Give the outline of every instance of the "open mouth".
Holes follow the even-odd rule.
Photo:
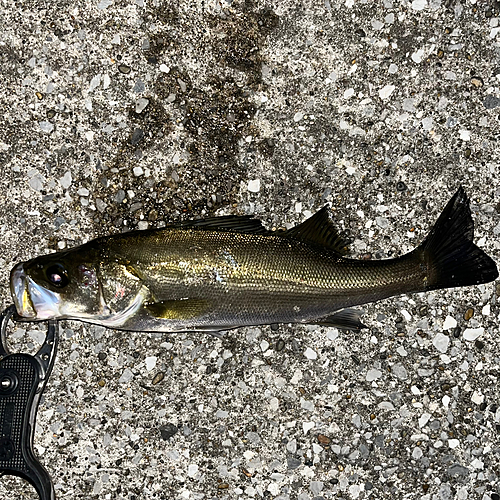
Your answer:
[[[26,274],[24,270],[23,263],[19,263],[11,272],[11,281],[10,279],[11,294],[18,314],[21,318],[42,320],[53,318],[59,316],[59,311],[60,297],[55,293],[39,285]]]

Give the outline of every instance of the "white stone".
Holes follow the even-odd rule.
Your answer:
[[[293,118],[293,119],[295,122],[299,122],[304,117],[304,113],[300,112],[296,112]]]
[[[424,55],[425,55],[424,50],[423,48],[419,49],[415,52],[412,54],[411,58],[415,63],[419,63],[422,62]]]
[[[59,179],[60,184],[63,189],[68,189],[72,182],[72,176],[70,171],[67,171],[64,175],[64,176]]]
[[[99,10],[103,10],[112,5],[113,5],[113,0],[102,0],[98,3],[97,7]]]
[[[418,421],[420,429],[421,428],[422,428],[427,424],[431,417],[432,416],[428,413],[424,412],[420,417]]]
[[[150,357],[146,357],[145,359],[145,363],[147,371],[150,371],[154,369],[156,365],[157,361],[157,357],[156,356],[152,356]]]
[[[353,96],[355,92],[353,88],[349,88],[344,91],[344,98],[347,99]]]
[[[433,340],[433,344],[436,349],[440,352],[445,354],[449,346],[450,340],[450,338],[446,335],[440,332],[439,332],[434,336]]]
[[[271,494],[273,497],[277,496],[280,492],[280,487],[275,483],[270,483],[267,488],[267,489]]]
[[[470,328],[466,329],[463,333],[463,338],[468,341],[474,341],[485,332],[483,327],[478,327],[480,328]]]
[[[170,68],[166,65],[165,64],[161,64],[159,68],[161,72],[165,73],[169,73],[170,72]]]
[[[433,123],[433,118],[431,117],[427,117],[423,119],[421,123],[422,123],[422,128],[427,131],[432,129]]]
[[[379,370],[374,368],[369,370],[368,371],[366,375],[366,381],[370,382],[378,379],[382,376],[382,372]]]
[[[121,376],[118,381],[120,383],[127,383],[134,378],[133,372],[128,368],[126,368]]]
[[[136,113],[140,113],[146,108],[149,103],[149,99],[143,98],[139,98],[136,103],[135,107],[135,111]]]
[[[309,430],[313,429],[315,427],[315,423],[313,422],[303,422],[303,428],[304,434],[307,434]]]
[[[449,330],[455,328],[457,325],[457,321],[452,317],[448,315],[449,316],[446,316],[443,326],[444,331],[445,330]]]
[[[476,391],[475,390],[471,398],[472,402],[478,405],[480,405],[484,400],[484,395],[479,393]]]
[[[382,99],[388,99],[395,89],[395,86],[393,85],[387,85],[380,89],[379,92],[379,97]]]
[[[413,0],[411,4],[411,7],[413,10],[420,11],[426,8],[427,6],[427,0]]]
[[[94,90],[100,85],[101,81],[101,74],[96,74],[91,80],[89,86],[89,92],[91,92]]]
[[[45,121],[41,121],[40,123],[39,121],[39,126],[42,131],[49,133],[53,131],[54,127],[54,126],[51,122]]]
[[[400,311],[402,315],[405,319],[407,321],[411,321],[412,319],[412,317],[408,311],[404,309],[403,309]]]
[[[486,316],[489,316],[490,314],[490,304],[486,304],[482,309],[482,314]]]
[[[448,442],[449,447],[452,449],[453,449],[459,446],[460,445],[460,441],[457,439],[449,439]]]
[[[304,354],[305,357],[311,360],[313,360],[317,359],[317,354],[315,351],[308,347],[305,351]]]
[[[469,141],[471,138],[471,132],[468,130],[467,130],[461,129],[463,130],[459,130],[459,135],[461,140],[465,141]]]
[[[260,179],[253,179],[255,180],[250,180],[247,187],[248,191],[256,193],[260,191]]]
[[[133,170],[134,176],[138,177],[142,175],[143,175],[144,171],[143,171],[142,167],[138,166],[136,167],[134,167]]]
[[[293,454],[295,454],[297,450],[297,444],[296,439],[291,439],[286,445],[286,447],[287,451]]]
[[[197,474],[198,470],[198,465],[196,464],[190,464],[188,467],[188,475],[189,477],[193,477]]]
[[[412,453],[412,457],[416,460],[420,459],[423,455],[423,452],[421,448],[417,446],[418,447],[415,447]]]
[[[483,469],[484,467],[484,463],[480,460],[476,458],[471,462],[471,466],[475,469]]]
[[[312,401],[307,400],[303,398],[300,398],[300,400],[301,408],[309,411],[313,411],[314,409],[314,405]]]

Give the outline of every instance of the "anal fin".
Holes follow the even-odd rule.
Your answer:
[[[355,332],[359,332],[362,328],[369,328],[360,321],[361,314],[358,310],[352,309],[344,309],[330,316],[321,319],[317,321],[317,324],[330,327],[335,327],[344,330],[351,330]]]

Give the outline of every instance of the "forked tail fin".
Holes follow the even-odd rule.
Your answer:
[[[425,262],[428,270],[428,279],[427,290],[482,284],[495,280],[499,275],[495,262],[483,251],[473,243],[474,227],[469,206],[469,199],[461,186],[456,193],[447,204],[431,231],[416,251],[421,253],[421,261]]]

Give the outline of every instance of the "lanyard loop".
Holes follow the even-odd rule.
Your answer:
[[[12,305],[0,313],[0,475],[13,475],[21,477],[33,485],[41,500],[56,500],[53,484],[49,474],[36,458],[33,449],[33,444],[37,409],[55,360],[58,340],[58,321],[49,320],[46,338],[38,352],[34,355],[23,353],[9,353],[6,341],[8,321],[12,318],[16,319],[16,308]]]

